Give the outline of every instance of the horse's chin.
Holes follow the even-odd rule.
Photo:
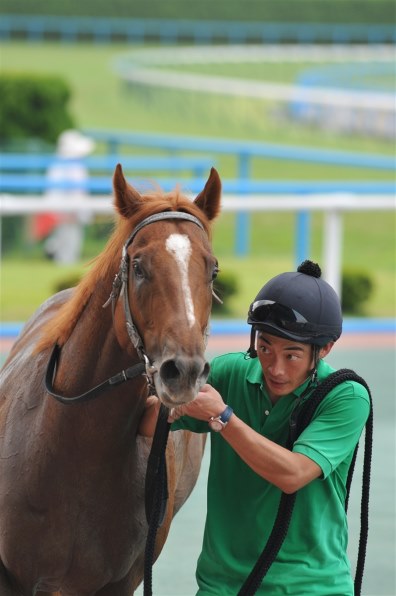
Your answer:
[[[185,391],[180,395],[171,394],[165,391],[160,391],[162,392],[157,392],[160,400],[163,405],[168,408],[172,408],[188,403],[192,401],[196,395],[196,392],[191,392],[187,395]]]
[[[197,383],[194,387],[181,389],[180,391],[171,391],[166,387],[162,384],[156,384],[156,389],[157,395],[163,405],[169,408],[173,408],[190,402],[196,397],[201,388],[204,384],[204,382],[200,383]]]

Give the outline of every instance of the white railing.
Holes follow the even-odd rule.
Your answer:
[[[342,213],[346,211],[393,211],[396,207],[396,199],[394,195],[361,195],[341,193],[319,194],[306,196],[286,195],[269,196],[265,195],[250,195],[242,197],[235,195],[224,195],[222,201],[222,210],[228,212],[290,211],[294,212],[309,211],[321,211],[325,213],[325,217],[323,233],[323,269],[325,278],[339,294],[341,283],[343,233],[342,228]],[[0,198],[0,217],[34,214],[45,212],[71,213],[114,214],[113,200],[111,196],[79,197],[74,196],[66,202],[37,195],[22,196],[2,194]]]

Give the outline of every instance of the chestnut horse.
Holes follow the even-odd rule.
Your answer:
[[[13,347],[2,372],[0,410],[0,596],[34,595],[41,593],[59,593],[66,596],[130,596],[142,580],[145,541],[148,531],[144,508],[144,485],[150,441],[136,434],[148,393],[147,378],[151,381],[160,400],[168,407],[192,400],[206,380],[209,368],[204,356],[212,296],[212,283],[218,267],[210,246],[210,224],[220,210],[221,183],[217,171],[212,169],[206,185],[193,202],[176,190],[168,195],[158,192],[142,196],[126,182],[120,165],[116,167],[113,181],[118,223],[107,245],[76,288],[60,292],[45,302],[31,318]],[[166,515],[157,537],[155,557],[162,549],[173,516],[189,495],[197,479],[204,447],[202,436],[176,430],[168,440],[167,455],[169,497]],[[100,384],[103,390],[97,399],[76,399],[87,396]],[[131,380],[129,372],[136,363],[141,374]]]

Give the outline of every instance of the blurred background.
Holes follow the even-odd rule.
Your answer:
[[[0,158],[2,290],[1,320],[23,322],[44,299],[60,287],[74,285],[83,271],[83,264],[101,250],[113,225],[109,199],[113,167],[120,160],[130,181],[142,189],[155,182],[168,191],[179,181],[187,193],[197,193],[214,164],[223,180],[225,207],[214,234],[214,248],[222,269],[219,279],[225,303],[215,316],[245,318],[246,306],[264,281],[280,271],[292,269],[307,256],[321,263],[325,276],[342,296],[346,315],[393,318],[395,301],[394,266],[395,245],[394,192],[395,124],[394,3],[386,0],[322,0],[204,1],[197,3],[181,0],[116,1],[112,3],[96,0],[60,2],[53,0],[1,0]],[[60,263],[48,247],[59,224],[72,224],[73,214],[41,212],[34,198],[53,197],[58,209],[65,208],[72,189],[74,196],[91,197],[92,210],[73,215],[80,227],[79,244],[71,257]],[[63,173],[59,135],[72,128],[93,140],[90,149],[72,148],[62,163],[78,166],[77,171]],[[243,199],[256,200],[251,212],[243,211]],[[102,197],[103,209],[94,200]]]
[[[363,368],[387,362],[386,375],[371,377],[376,389],[388,397],[382,413],[382,422],[394,421],[395,237],[395,5],[393,0],[166,0],[93,0],[60,2],[53,0],[0,0],[0,211],[1,289],[0,310],[2,358],[28,316],[52,293],[77,284],[89,261],[102,250],[113,227],[111,188],[114,166],[120,162],[129,181],[142,191],[157,185],[169,191],[178,183],[192,199],[201,189],[213,165],[223,180],[223,211],[214,227],[213,246],[220,265],[218,289],[225,303],[213,312],[212,334],[247,332],[244,322],[248,305],[264,282],[281,271],[293,270],[306,257],[321,263],[324,275],[342,297],[346,332],[361,334],[350,349],[364,348]],[[381,586],[376,575],[379,553],[372,566],[366,596],[395,594],[394,573],[388,565]],[[377,543],[388,544],[394,561],[394,529],[385,514],[394,520],[394,497],[383,506]],[[387,449],[387,469],[392,470],[379,487],[394,496],[394,449]],[[384,435],[394,444],[394,433]]]

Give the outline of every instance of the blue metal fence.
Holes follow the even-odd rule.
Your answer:
[[[108,156],[87,158],[86,163],[92,165],[92,171],[114,166],[119,160],[126,169],[139,163],[139,170],[157,171],[167,164],[168,173],[192,168],[193,176],[187,178],[155,177],[156,182],[167,192],[178,184],[185,190],[196,193],[201,190],[210,167],[215,164],[213,155],[234,155],[236,159],[235,179],[223,179],[223,192],[233,194],[294,194],[353,193],[361,195],[364,201],[364,194],[395,194],[395,181],[358,182],[354,181],[273,181],[252,179],[252,161],[257,158],[298,161],[378,170],[389,172],[395,170],[395,160],[393,156],[377,155],[270,144],[255,142],[147,133],[127,133],[103,130],[86,130],[86,134],[107,147]],[[0,191],[5,192],[35,193],[54,188],[54,184],[41,175],[27,173],[23,176],[15,173],[17,156],[12,157],[5,154],[0,157],[0,168],[4,171],[0,177]],[[310,238],[310,213],[299,212],[296,217],[296,258],[299,263],[308,255]],[[239,212],[236,216],[236,243],[235,248],[237,256],[245,256],[249,253],[250,221],[249,213]],[[110,176],[101,176],[96,173],[86,183],[87,190],[95,194],[106,194],[112,191]],[[148,157],[140,158],[124,154],[125,147],[143,147],[168,151],[170,156]],[[130,178],[131,182],[143,190],[142,179]],[[178,156],[177,151],[185,153],[190,151],[199,154],[189,157]],[[32,165],[36,157],[28,156]]]
[[[393,194],[396,189],[396,184],[391,181],[357,182],[353,181],[303,181],[297,180],[279,181],[236,179],[228,179],[222,178],[222,188],[224,193],[240,195],[260,194],[279,195],[302,195],[336,193],[346,193],[363,195],[386,195]],[[53,180],[41,174],[10,174],[1,172],[0,177],[0,192],[24,194],[33,193],[41,193],[48,190],[60,189],[65,190],[82,189],[94,194],[108,194],[112,192],[111,176],[92,175],[84,181],[62,180]],[[178,185],[185,191],[196,193],[201,191],[207,177],[174,178],[170,177],[165,178],[156,176],[155,181],[163,190],[170,191]],[[129,181],[143,190],[152,186],[150,181],[141,177],[129,177]]]
[[[50,38],[66,42],[72,42],[89,39],[99,43],[107,43],[114,40],[138,43],[154,40],[166,43],[174,43],[184,41],[192,41],[197,44],[218,42],[235,43],[281,43],[285,42],[300,43],[394,43],[396,39],[396,31],[392,24],[381,24],[359,23],[353,24],[331,23],[312,23],[248,22],[197,20],[139,19],[31,15],[11,15],[1,15],[0,24],[0,39],[25,38],[32,42]]]
[[[140,155],[134,156],[123,156],[115,155],[93,156],[79,159],[77,163],[83,163],[90,172],[104,171],[109,172],[113,171],[116,165],[121,161],[124,171],[160,171],[175,172],[190,171],[195,177],[204,176],[210,168],[215,165],[215,159],[209,155],[181,156],[159,155]],[[52,154],[0,153],[0,172],[20,172],[24,174],[33,171],[44,171],[59,161],[56,155]],[[72,158],[67,162],[72,163]],[[3,183],[0,178],[0,185]]]
[[[117,155],[126,147],[146,147],[171,151],[192,151],[216,154],[235,155],[238,163],[238,176],[242,178],[250,177],[252,159],[256,157],[324,164],[392,171],[395,166],[395,160],[393,156],[389,156],[365,153],[328,150],[296,146],[281,145],[251,141],[237,141],[229,139],[196,137],[177,135],[136,132],[125,132],[93,129],[86,129],[85,133],[95,140],[105,144],[110,155]]]

